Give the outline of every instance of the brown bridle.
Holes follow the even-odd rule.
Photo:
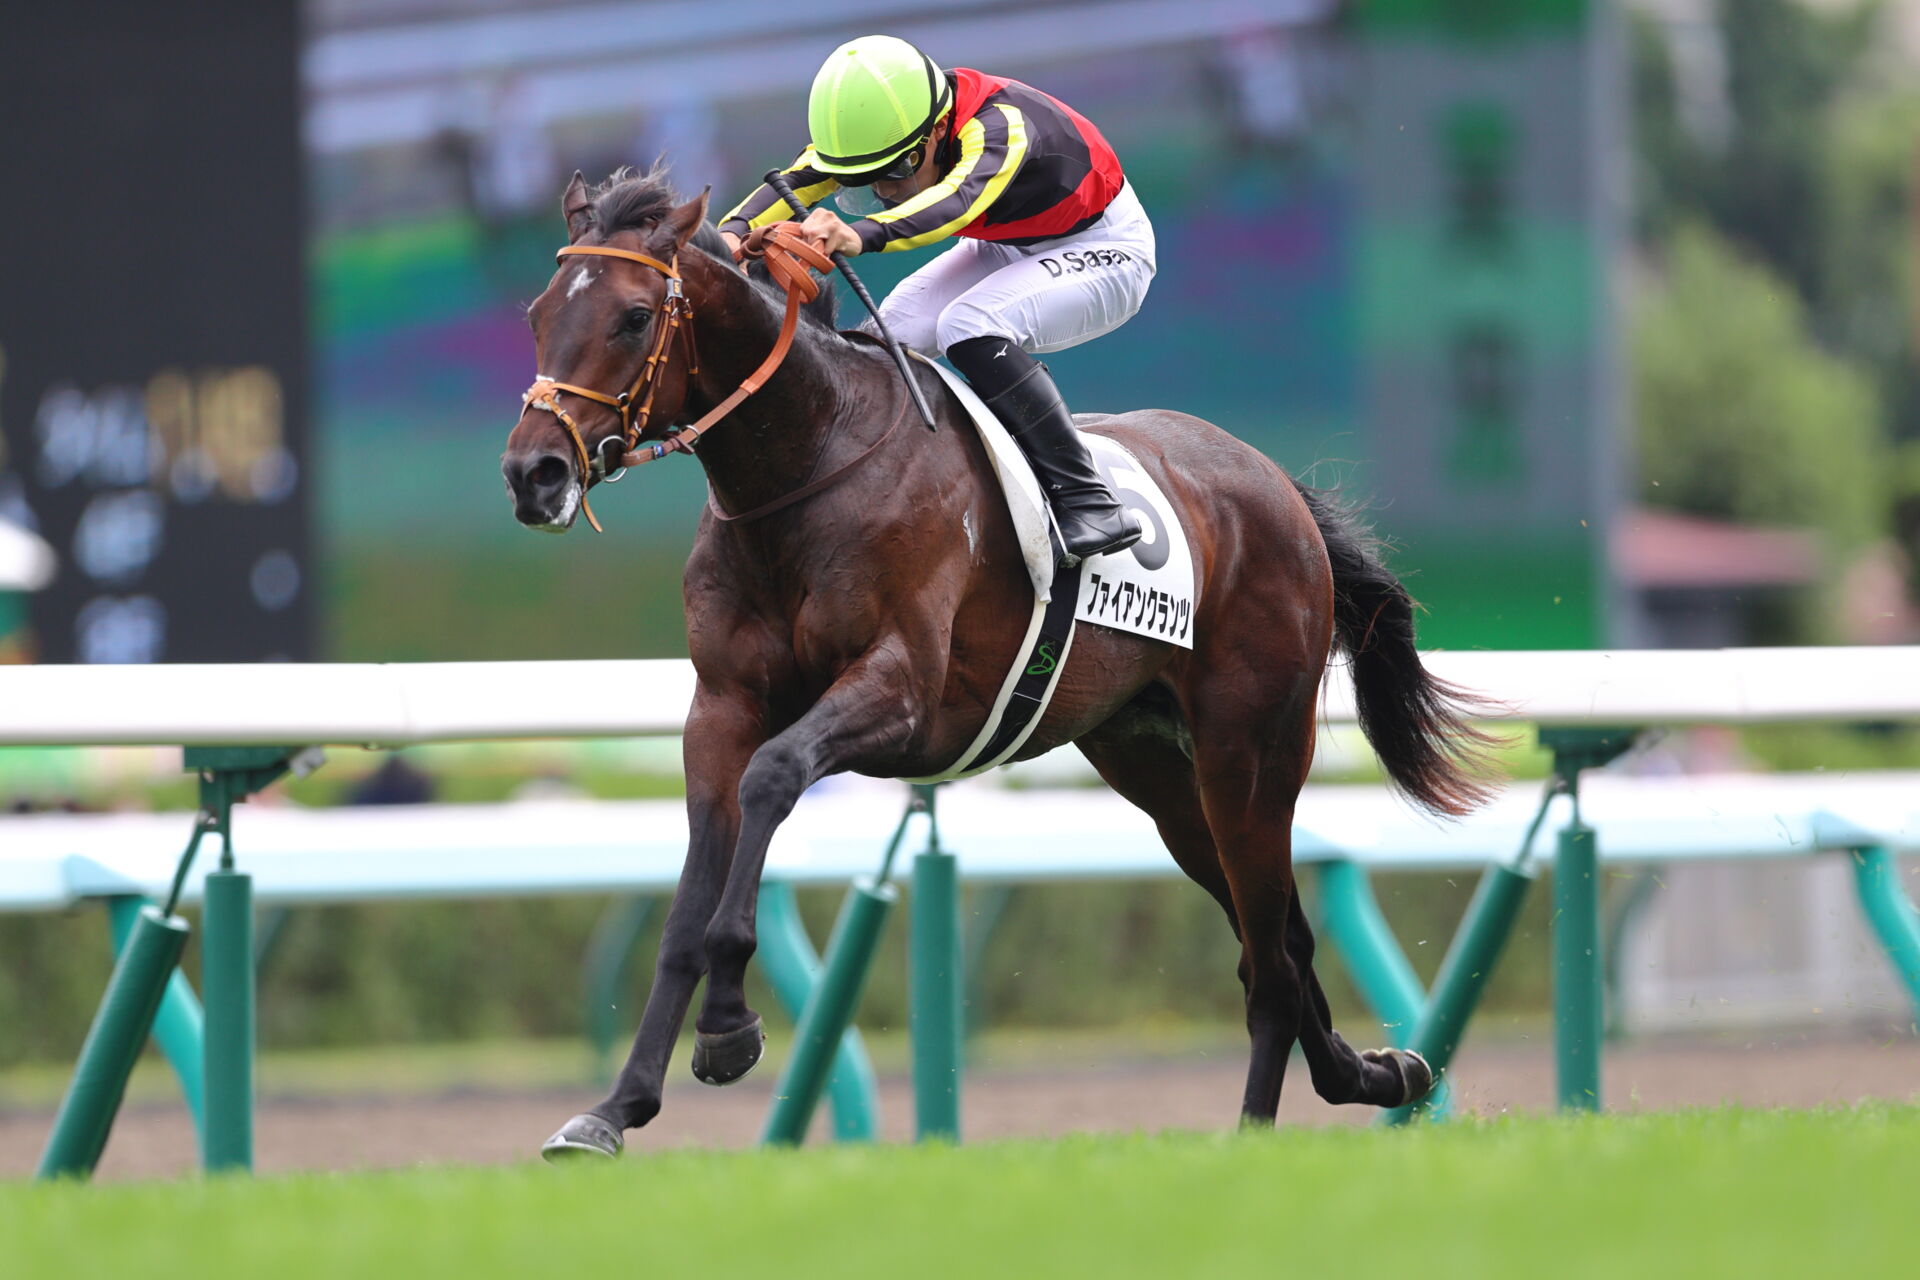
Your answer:
[[[641,443],[651,418],[661,370],[668,361],[674,336],[684,328],[689,382],[698,372],[692,322],[694,312],[675,259],[668,263],[638,252],[601,246],[566,246],[557,252],[556,261],[571,256],[603,256],[635,262],[661,273],[667,280],[666,298],[656,320],[653,345],[628,389],[616,396],[541,376],[522,394],[523,405],[553,413],[571,437],[580,469],[582,510],[595,532],[603,531],[586,500],[592,457],[575,422],[557,400],[558,393],[570,393],[618,410],[625,450],[610,481],[626,468],[657,460],[672,452],[694,453],[701,435],[761,387],[784,360],[792,345],[802,305],[818,296],[819,284],[812,273],[832,270],[832,259],[803,240],[790,224],[779,224],[766,233],[765,258],[771,275],[787,294],[781,330],[770,354],[729,396],[692,425],[674,430],[662,440]]]

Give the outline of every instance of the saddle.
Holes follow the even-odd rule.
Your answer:
[[[1024,746],[1052,698],[1081,619],[1190,647],[1195,586],[1191,549],[1172,504],[1138,461],[1118,442],[1089,432],[1082,435],[1107,479],[1142,519],[1146,532],[1139,544],[1059,569],[1061,536],[1037,478],[1016,442],[964,379],[941,363],[915,356],[936,370],[967,412],[984,444],[1004,497],[1036,599],[1028,628],[985,724],[973,742],[945,771],[916,782],[948,781],[978,774],[1005,762]]]

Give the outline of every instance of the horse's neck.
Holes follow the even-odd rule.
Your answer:
[[[858,380],[837,372],[830,347],[840,341],[813,329],[803,317],[787,357],[766,383],[702,437],[698,454],[722,508],[736,513],[764,504],[805,483],[818,467],[835,426],[858,397]],[[777,340],[783,311],[766,292],[715,262],[700,267],[703,278],[692,282],[703,302],[696,308],[695,329],[701,370],[686,416],[704,413],[734,391],[768,355]]]

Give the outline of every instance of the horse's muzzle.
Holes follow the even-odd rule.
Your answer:
[[[513,500],[515,517],[523,526],[546,532],[566,532],[572,525],[581,507],[581,478],[575,476],[572,462],[561,454],[543,453],[517,457],[512,454],[503,459],[502,472],[510,496]]]

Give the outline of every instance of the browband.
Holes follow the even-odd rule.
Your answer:
[[[600,256],[617,258],[636,262],[654,269],[670,279],[678,280],[680,275],[674,266],[644,254],[620,249],[598,246],[566,246],[556,252],[556,261],[569,256]]]

